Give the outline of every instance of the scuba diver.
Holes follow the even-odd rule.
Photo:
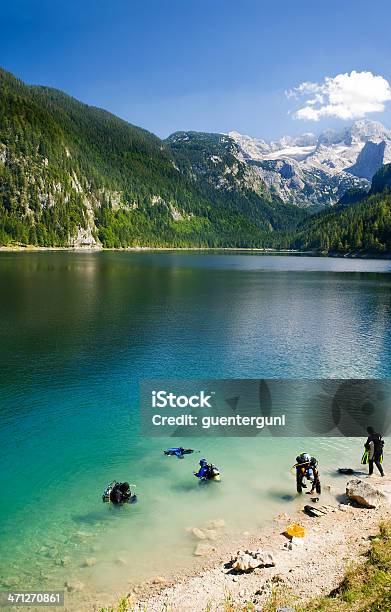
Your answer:
[[[382,477],[384,476],[384,471],[382,466],[383,456],[384,441],[382,437],[378,432],[377,434],[372,426],[367,428],[368,437],[366,442],[364,446],[365,448],[364,454],[362,459],[362,463],[368,463],[369,467],[369,471],[368,476],[373,475],[374,463]]]
[[[311,490],[306,494],[312,494],[316,491],[317,495],[321,493],[321,486],[317,467],[318,461],[307,453],[303,453],[296,457],[296,464],[292,467],[296,468],[296,482],[297,492],[302,494],[302,489],[308,486],[304,483],[304,479],[308,480],[312,483]]]
[[[211,463],[208,464],[207,460],[203,458],[199,461],[200,468],[198,472],[194,472],[194,475],[202,481],[208,481],[212,480],[216,481],[220,481],[220,472],[218,468]]]
[[[183,459],[185,454],[190,454],[194,452],[196,452],[192,449],[185,449],[182,447],[173,447],[175,448],[170,448],[164,451],[164,455],[169,456],[175,456],[179,459]]]
[[[110,502],[116,505],[121,505],[125,503],[135,503],[137,499],[136,495],[131,492],[130,486],[128,482],[120,482],[114,481],[108,485],[102,496],[102,500],[105,502]]]

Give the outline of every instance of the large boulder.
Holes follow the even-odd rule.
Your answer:
[[[368,508],[376,508],[386,502],[387,498],[379,489],[377,489],[368,482],[358,479],[351,479],[346,486],[346,494],[349,499],[350,500],[355,502],[361,506]]]
[[[275,566],[275,561],[272,553],[268,552],[259,549],[255,551],[245,550],[247,551],[238,551],[237,556],[231,559],[232,570],[233,569],[237,571],[245,572],[250,571],[258,567],[271,567]]]

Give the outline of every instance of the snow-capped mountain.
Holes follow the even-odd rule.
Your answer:
[[[335,204],[348,188],[368,188],[373,176],[382,164],[391,162],[391,131],[378,122],[363,120],[355,122],[352,126],[339,131],[329,129],[321,133],[318,137],[310,133],[294,138],[286,137],[270,143],[231,131],[229,135],[238,145],[245,161],[255,168],[272,193],[276,193],[284,201],[302,206]]]

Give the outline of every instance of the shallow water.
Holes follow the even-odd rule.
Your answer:
[[[84,582],[88,591],[123,592],[129,581],[166,573],[167,567],[191,563],[194,544],[184,528],[222,517],[233,536],[260,526],[278,511],[294,503],[294,480],[288,471],[298,451],[307,450],[319,458],[324,479],[333,479],[335,465],[358,465],[363,441],[334,439],[209,438],[190,442],[222,469],[222,483],[201,488],[192,474],[200,455],[187,456],[183,461],[163,457],[161,451],[171,441],[141,438],[138,434],[138,385],[140,378],[248,378],[391,377],[391,261],[375,261],[217,253],[0,253],[0,450],[1,458],[0,539],[0,582],[3,587],[58,588],[72,576]],[[101,503],[101,491],[113,477],[136,483],[140,503],[119,510]],[[94,567],[80,567],[89,556],[97,559]]]

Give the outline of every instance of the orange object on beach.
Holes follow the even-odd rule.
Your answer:
[[[302,538],[305,536],[305,529],[301,526],[297,524],[291,524],[286,530],[286,534],[291,537],[295,537]]]

